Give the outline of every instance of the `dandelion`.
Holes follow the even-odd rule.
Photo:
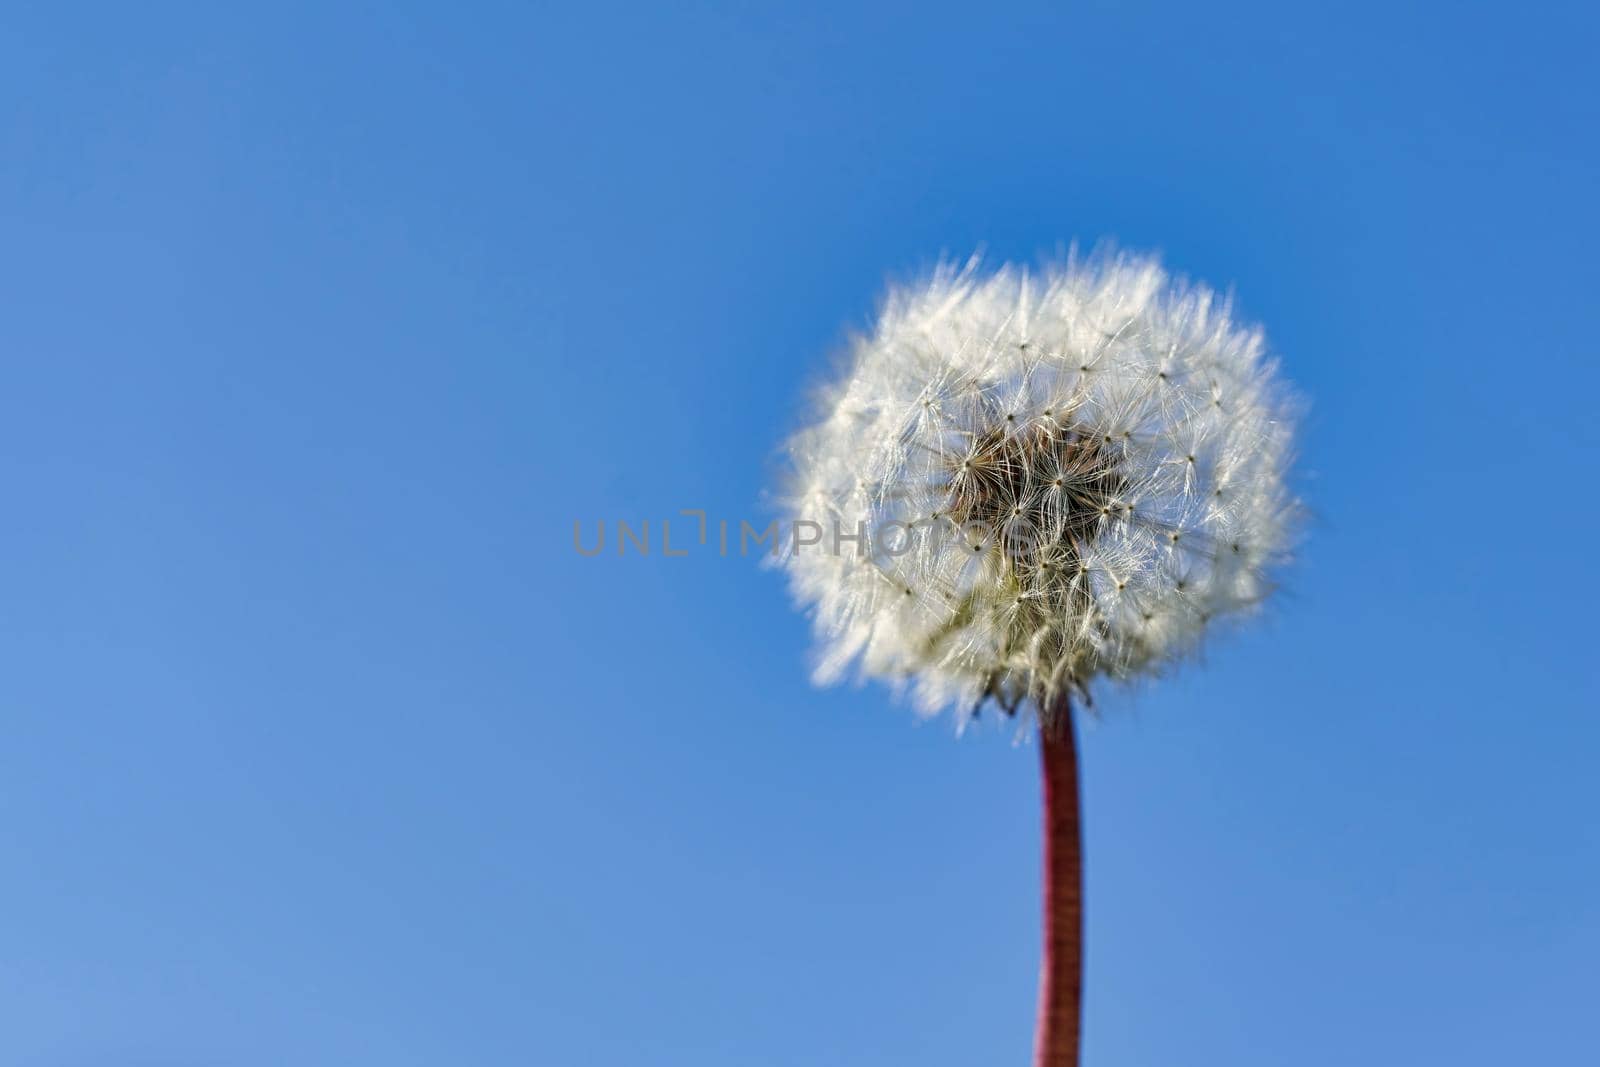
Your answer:
[[[1036,1051],[1039,1067],[1077,1063],[1081,972],[1081,875],[1074,707],[1089,708],[1096,683],[1146,677],[1192,654],[1205,634],[1260,605],[1291,539],[1296,504],[1285,482],[1291,456],[1292,402],[1265,356],[1261,331],[1235,322],[1228,303],[1205,287],[1173,279],[1150,257],[1105,252],[1032,271],[1008,267],[984,275],[975,264],[939,267],[924,284],[890,290],[875,328],[854,342],[851,370],[824,393],[819,419],[788,442],[794,473],[782,504],[789,518],[834,531],[872,531],[865,540],[792,548],[783,559],[795,595],[813,614],[820,646],[817,679],[829,683],[853,671],[906,691],[925,714],[955,708],[963,724],[988,705],[1038,731],[1045,812],[1045,945]]]

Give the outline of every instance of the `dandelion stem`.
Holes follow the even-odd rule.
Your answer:
[[[1064,696],[1041,722],[1040,741],[1043,818],[1043,943],[1035,1049],[1035,1067],[1075,1067],[1079,1064],[1082,978],[1082,872],[1078,773],[1074,718],[1068,701]]]

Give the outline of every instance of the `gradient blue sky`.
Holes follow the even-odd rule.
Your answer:
[[[578,558],[572,521],[752,516],[778,443],[846,327],[867,321],[884,279],[981,246],[996,260],[1110,236],[1236,291],[1312,401],[1301,473],[1318,517],[1288,593],[1264,622],[1165,684],[1110,698],[1084,742],[1089,906],[1087,1065],[1580,1064],[1600,1046],[1600,849],[1595,635],[1597,486],[1595,17],[1583,8],[1093,4],[979,7],[921,2],[750,10],[741,5],[36,5],[11,10],[0,43],[0,487],[0,1062],[53,1067],[410,1064],[967,1066],[1027,1062],[1037,955],[1035,753],[993,730],[956,739],[870,688],[815,692],[806,682],[808,635],[775,576],[739,559]]]

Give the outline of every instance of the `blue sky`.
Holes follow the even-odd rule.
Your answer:
[[[1038,953],[1035,753],[996,729],[956,738],[872,689],[812,690],[807,633],[775,576],[740,558],[577,557],[573,521],[753,516],[801,397],[850,326],[867,322],[884,280],[981,247],[995,262],[1110,237],[1235,291],[1311,401],[1300,475],[1317,517],[1286,594],[1258,627],[1213,646],[1205,663],[1134,694],[1112,694],[1083,742],[1089,906],[1086,1064],[1263,1065],[1578,1063],[1594,1049],[1600,942],[1594,555],[1596,445],[1594,14],[1572,7],[1192,5],[681,5],[48,6],[12,12],[0,46],[0,480],[9,501],[0,552],[0,1062],[73,1067],[106,1064],[964,1065],[1027,1062]]]

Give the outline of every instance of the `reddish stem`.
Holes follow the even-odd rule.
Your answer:
[[[1064,698],[1041,723],[1040,741],[1043,812],[1043,946],[1035,1048],[1035,1067],[1079,1067],[1082,970],[1082,872],[1078,775],[1074,717]]]

